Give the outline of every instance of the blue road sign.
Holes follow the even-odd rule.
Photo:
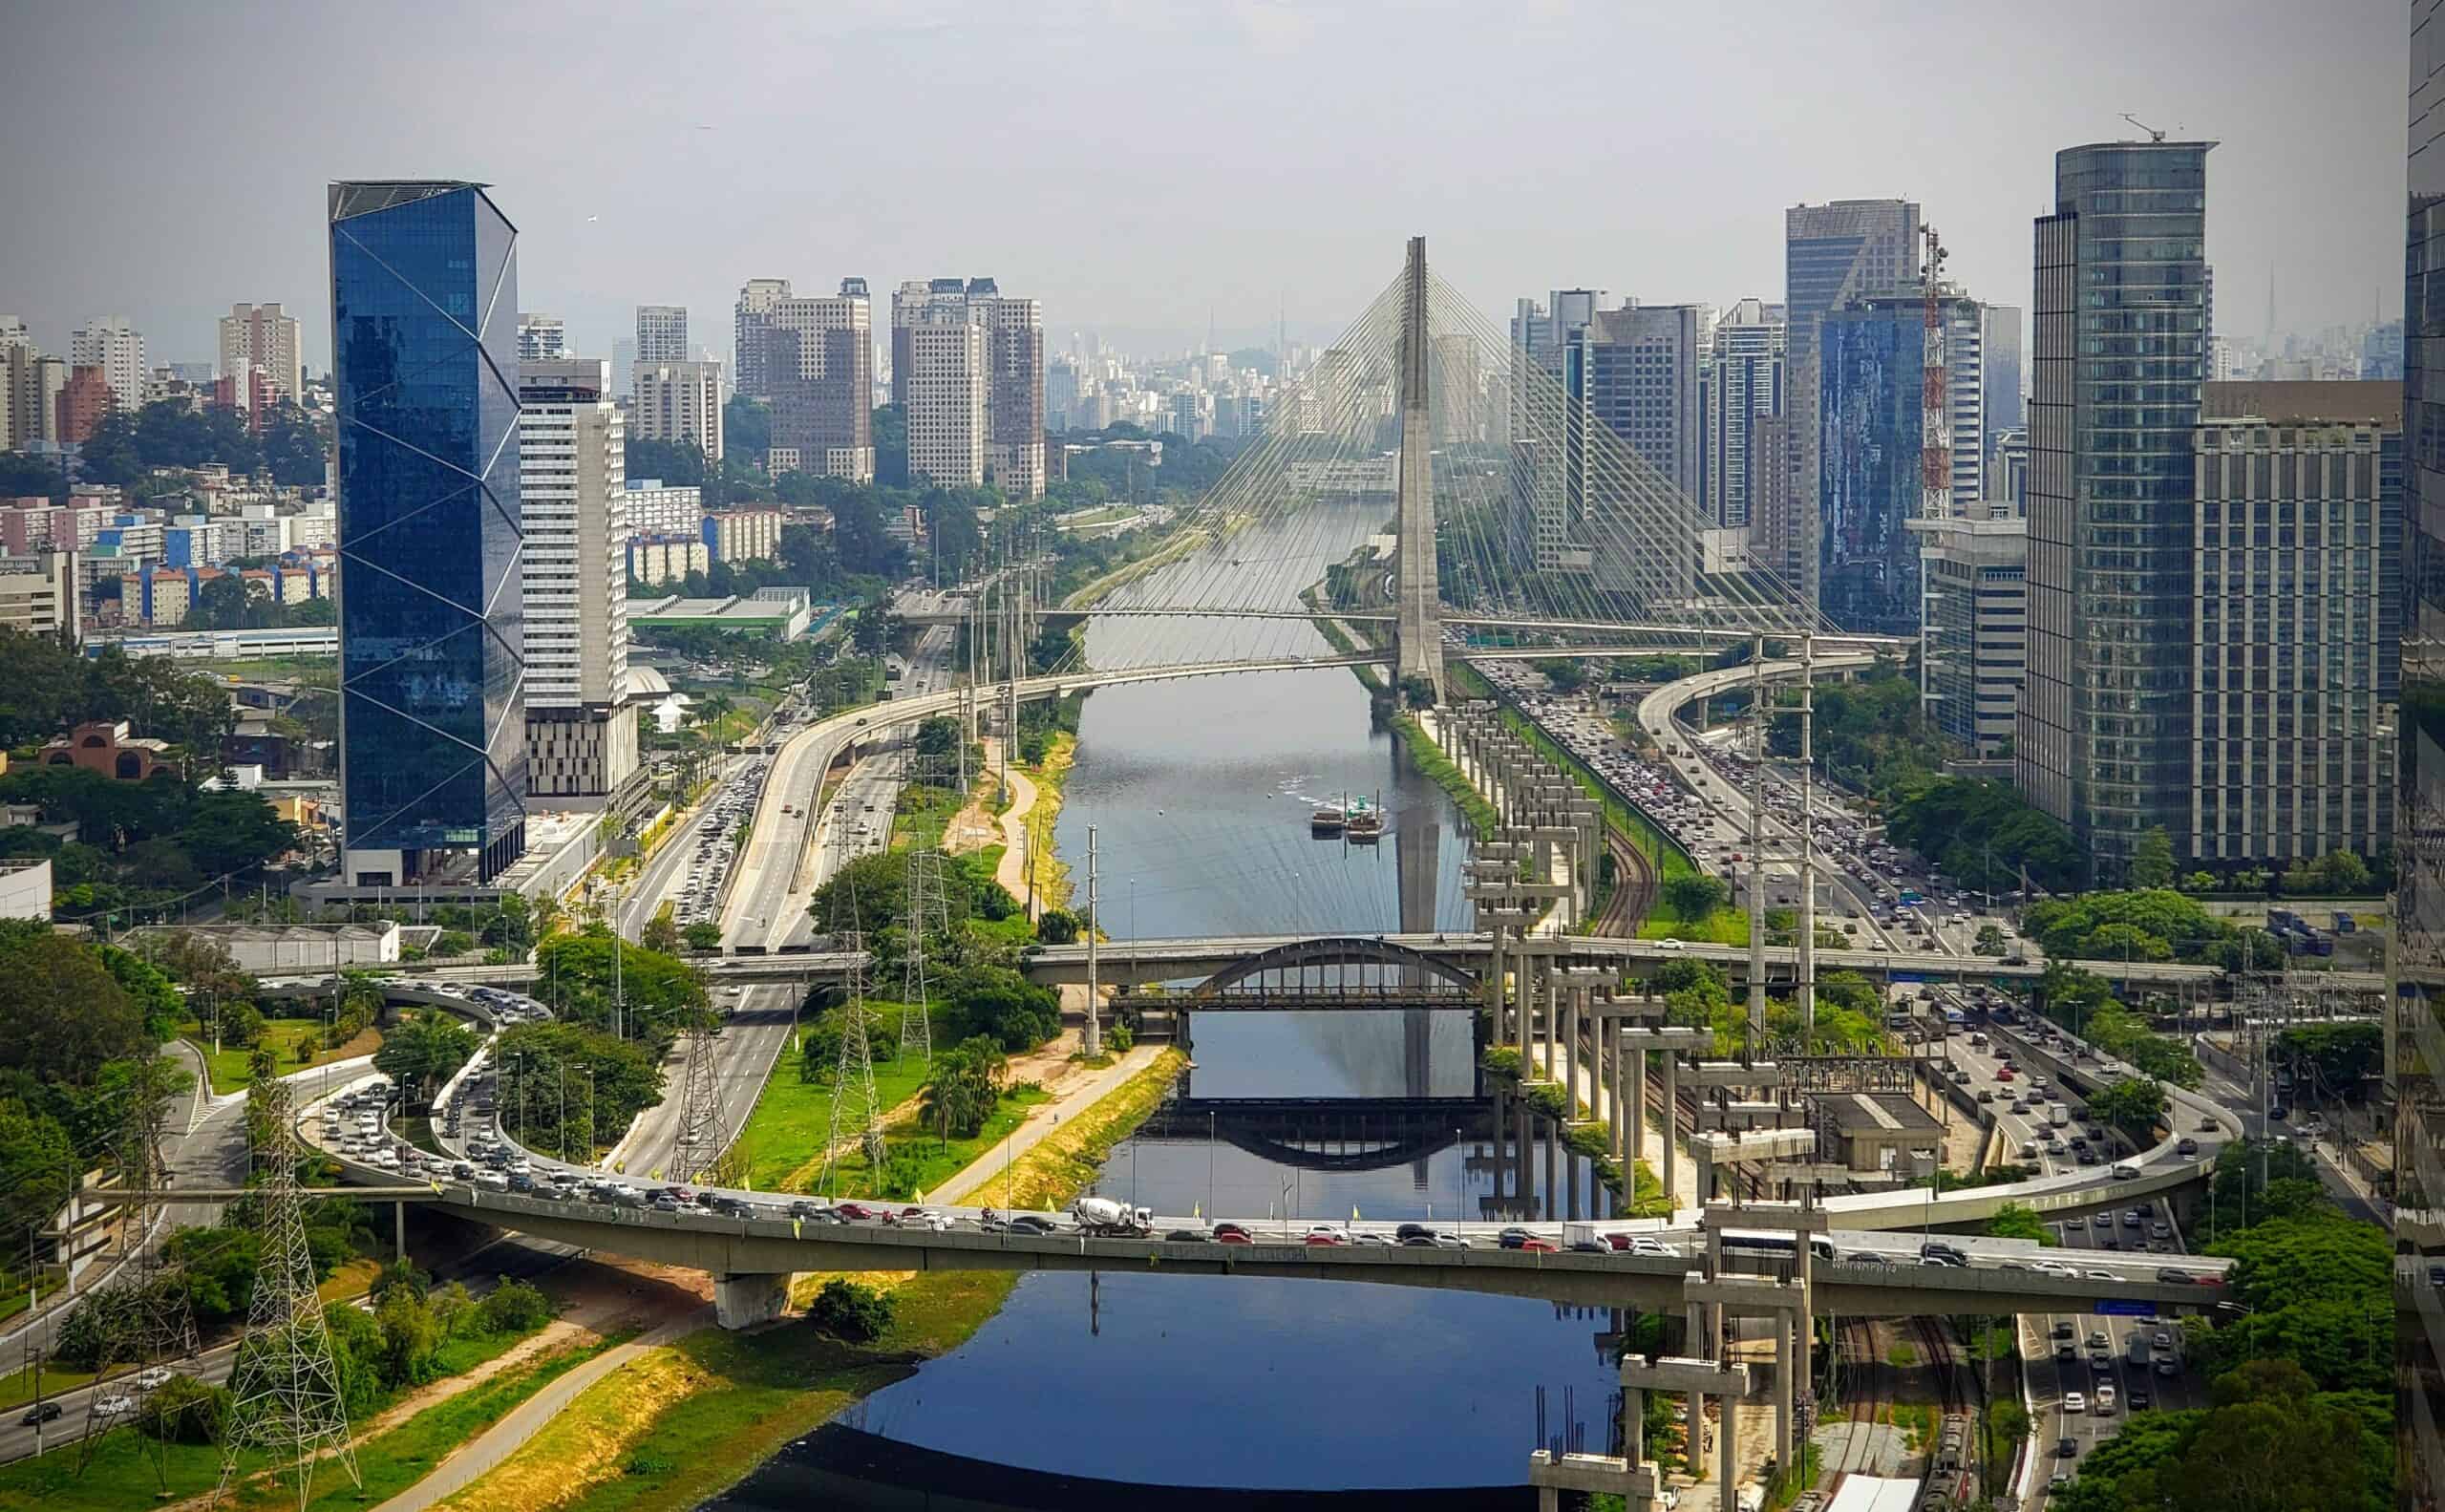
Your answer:
[[[1895,983],[1907,983],[1922,984],[1929,980],[1924,972],[1896,971],[1889,973],[1889,980]]]
[[[2136,1300],[2107,1299],[2095,1304],[2092,1310],[2095,1314],[2124,1316],[2141,1316],[2154,1314],[2158,1310],[2158,1304]]]

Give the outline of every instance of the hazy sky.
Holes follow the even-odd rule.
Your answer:
[[[1330,337],[1397,271],[1404,236],[1426,233],[1436,267],[1492,314],[1520,294],[1584,284],[1659,303],[1781,296],[1781,209],[1801,200],[1909,195],[1953,247],[1952,273],[1978,296],[2027,305],[2033,215],[2048,209],[2056,147],[2134,135],[2118,114],[2222,144],[2210,159],[2209,242],[2223,330],[2257,336],[2274,273],[2279,326],[2303,330],[2400,311],[2407,55],[2402,0],[2025,0],[1951,3],[1258,3],[1154,0],[647,5],[639,0],[339,0],[217,5],[1,0],[0,311],[22,313],[53,349],[87,315],[134,316],[158,360],[211,358],[215,319],[234,300],[282,300],[305,321],[309,366],[329,360],[324,183],[339,177],[484,180],[521,232],[521,306],[566,317],[573,348],[606,357],[637,303],[687,303],[694,340],[729,357],[731,300],[743,278],[780,275],[816,293],[861,274],[881,296],[903,277],[985,273],[1042,300],[1054,347],[1081,329],[1139,351],[1196,344],[1211,313],[1224,344],[1269,338],[1279,301],[1295,338]]]

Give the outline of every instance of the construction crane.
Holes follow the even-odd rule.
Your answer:
[[[1951,457],[1947,394],[1947,354],[1940,288],[1941,270],[1947,254],[1935,226],[1924,225],[1924,312],[1921,518],[1941,521],[1951,516]]]
[[[2132,113],[2121,113],[2119,117],[2147,134],[2152,142],[2163,142],[2166,138],[2167,133],[2163,130],[2151,127],[2139,120]]]

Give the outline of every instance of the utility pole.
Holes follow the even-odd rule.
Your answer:
[[[1764,776],[1769,716],[1765,672],[1766,640],[1760,633],[1753,641],[1753,692],[1752,720],[1754,733],[1749,817],[1750,878],[1750,941],[1747,1053],[1754,1057],[1763,1050],[1766,1033],[1766,875],[1764,852]]]
[[[1083,1052],[1091,1057],[1101,1054],[1101,1037],[1099,1022],[1097,926],[1096,909],[1098,877],[1097,866],[1097,827],[1090,823],[1088,830],[1088,905],[1086,926],[1088,978],[1083,1038]]]

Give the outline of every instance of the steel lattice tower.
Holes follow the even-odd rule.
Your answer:
[[[685,1032],[687,1049],[678,1131],[670,1176],[675,1182],[695,1181],[719,1161],[727,1144],[722,1118],[715,1050],[716,1033],[710,1021],[694,1024]]]
[[[310,1500],[315,1462],[328,1451],[333,1454],[359,1490],[363,1484],[351,1443],[348,1418],[305,1227],[296,1172],[300,1156],[287,1088],[276,1079],[258,1082],[251,1093],[266,1117],[268,1144],[261,1153],[260,1220],[264,1239],[247,1330],[236,1355],[221,1480],[212,1501],[217,1505],[227,1499],[242,1451],[260,1448],[287,1462],[278,1474],[293,1475],[300,1512]]]
[[[863,948],[861,934],[852,929],[843,937],[841,948],[851,958],[842,1036],[837,1059],[835,1082],[820,1188],[829,1192],[845,1135],[855,1139],[866,1156],[870,1168],[880,1176],[886,1154],[880,1106],[874,1081],[862,976],[858,958]]]
[[[926,1010],[928,993],[927,954],[929,931],[948,929],[947,907],[941,876],[939,849],[920,843],[911,843],[906,853],[904,917],[908,939],[904,962],[903,1005],[899,1040],[901,1054],[919,1054],[929,1068],[931,1060],[930,1024]],[[915,780],[922,787],[935,775],[929,764],[920,766]]]
[[[167,1118],[167,1099],[148,1076],[135,1090],[119,1133],[118,1164],[132,1201],[122,1220],[121,1247],[133,1244],[128,1278],[110,1288],[103,1310],[114,1332],[128,1346],[118,1363],[131,1372],[194,1356],[200,1349],[183,1266],[165,1258],[158,1245],[170,1181],[161,1151]],[[98,1404],[117,1393],[105,1389],[116,1377],[107,1364],[89,1394],[89,1420],[78,1447],[77,1473],[81,1476],[103,1438],[117,1426],[133,1426],[143,1414],[102,1415]],[[166,1436],[145,1435],[146,1453],[161,1491],[167,1494]]]

